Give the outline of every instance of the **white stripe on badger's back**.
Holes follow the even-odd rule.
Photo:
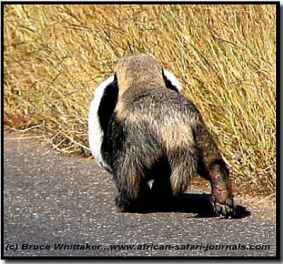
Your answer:
[[[170,81],[173,86],[175,86],[178,91],[181,92],[182,88],[182,85],[181,84],[176,77],[172,72],[165,69],[163,69],[164,76],[166,77],[168,81]]]
[[[105,167],[111,170],[106,162],[102,157],[101,148],[103,140],[104,132],[100,124],[99,119],[98,112],[102,97],[103,97],[106,87],[111,84],[114,80],[114,76],[113,75],[104,81],[96,88],[95,92],[94,97],[90,105],[90,107],[88,119],[88,136],[90,149],[93,155],[100,166]]]

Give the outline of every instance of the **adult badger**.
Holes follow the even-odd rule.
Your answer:
[[[180,94],[182,87],[172,73],[163,69],[152,56],[143,54],[121,59],[114,70],[114,74],[96,88],[94,99],[91,103],[89,115],[89,142],[92,153],[100,165],[112,173],[118,192],[115,205],[122,211],[139,211],[155,193],[160,198],[168,194],[176,195],[184,192],[189,186],[192,176],[198,173],[210,181],[212,189],[212,199],[216,215],[229,216],[233,214],[233,200],[229,177],[229,172],[216,144],[209,132],[199,112],[193,103]],[[148,183],[153,181],[152,186]]]

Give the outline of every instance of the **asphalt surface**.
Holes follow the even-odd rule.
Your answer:
[[[249,216],[249,208],[238,206],[238,217],[234,219],[225,219],[217,217],[210,217],[209,210],[208,195],[197,193],[186,194],[171,208],[167,210],[161,209],[146,213],[118,213],[115,207],[114,200],[116,189],[111,179],[111,175],[97,167],[96,162],[92,159],[65,156],[43,145],[38,141],[17,138],[14,134],[5,136],[4,149],[4,257],[15,256],[144,256],[275,256],[276,246],[276,225],[270,220],[261,220],[251,211]],[[267,249],[262,248],[267,244]]]

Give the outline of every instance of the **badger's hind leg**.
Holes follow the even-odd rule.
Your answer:
[[[197,170],[197,162],[196,153],[194,147],[190,147],[189,149],[181,148],[177,149],[170,153],[169,158],[171,168],[171,172],[170,181],[172,193],[175,196],[182,193],[186,191],[191,182],[192,177],[196,174]]]
[[[229,177],[229,171],[216,144],[204,123],[200,119],[196,126],[195,131],[195,138],[196,142],[199,152],[199,156],[198,171],[199,175],[209,180],[211,185],[212,191],[212,200],[214,207],[216,215],[223,215],[227,217],[234,215],[234,210],[233,197],[231,185],[231,180]]]
[[[113,176],[118,190],[118,194],[115,201],[117,208],[122,212],[138,212],[146,210],[147,204],[147,199],[149,198],[150,188],[145,180],[143,167],[139,159],[136,155],[124,154],[116,161],[117,165]]]

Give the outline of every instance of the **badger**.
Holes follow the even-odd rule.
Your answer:
[[[98,164],[112,174],[118,193],[115,202],[120,212],[137,212],[147,204],[153,202],[155,196],[162,200],[165,197],[170,196],[174,197],[185,192],[190,185],[192,177],[197,174],[208,180],[211,185],[211,199],[215,214],[227,217],[231,216],[234,210],[232,193],[228,167],[224,161],[222,156],[200,113],[194,104],[181,94],[182,86],[173,73],[161,67],[153,56],[145,54],[140,54],[125,57],[119,60],[112,75],[97,87],[90,106],[88,124],[88,132],[90,149]]]

